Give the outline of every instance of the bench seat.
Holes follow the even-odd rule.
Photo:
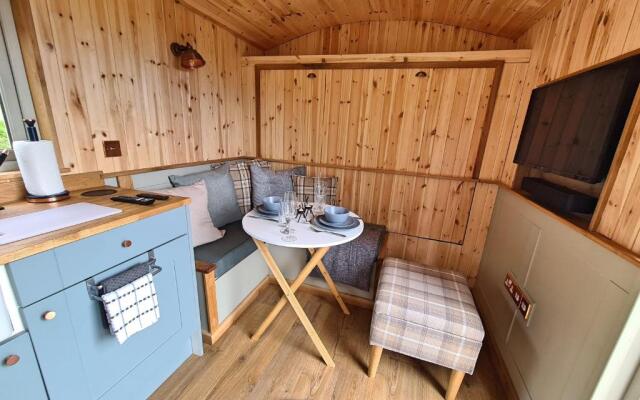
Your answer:
[[[216,241],[199,246],[194,249],[194,255],[196,260],[216,265],[215,274],[216,279],[218,279],[235,266],[255,251],[257,248],[254,242],[250,236],[246,234],[242,227],[242,221],[237,221],[219,228],[226,231],[224,237]]]

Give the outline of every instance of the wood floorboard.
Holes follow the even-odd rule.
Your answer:
[[[371,311],[350,305],[351,316],[344,315],[334,301],[303,292],[297,294],[300,302],[336,363],[335,369],[326,367],[291,308],[286,307],[258,343],[251,342],[250,336],[279,299],[280,292],[274,285],[266,289],[214,346],[205,345],[205,356],[191,357],[150,397],[155,400],[166,399],[184,400],[217,399],[424,399],[442,399],[449,376],[449,370],[438,366],[384,350],[376,378],[371,380],[366,374],[369,352],[368,342]],[[505,397],[497,375],[488,355],[488,351],[483,348],[474,375],[465,377],[458,396],[459,400],[501,399]]]

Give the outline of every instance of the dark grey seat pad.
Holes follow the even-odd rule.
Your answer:
[[[195,259],[206,262],[216,264],[216,278],[219,278],[252,253],[257,249],[256,245],[249,235],[243,230],[241,221],[237,221],[219,228],[226,230],[224,237],[216,241],[199,246],[194,249]]]

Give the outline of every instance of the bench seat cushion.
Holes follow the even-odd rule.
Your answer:
[[[373,315],[370,340],[372,344],[417,358],[469,373],[473,372],[475,364],[484,336],[484,330],[470,291],[464,277],[452,271],[445,271],[393,258],[387,258],[384,262],[381,272]]]
[[[216,241],[199,246],[194,249],[195,259],[216,265],[216,278],[219,278],[255,251],[257,248],[250,236],[246,234],[242,227],[242,221],[237,221],[220,228],[226,231],[224,237]]]

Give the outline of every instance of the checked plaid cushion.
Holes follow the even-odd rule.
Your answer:
[[[292,178],[294,190],[298,198],[301,199],[309,198],[313,201],[317,201],[314,194],[314,183],[318,180],[322,181],[327,192],[325,198],[325,203],[331,205],[337,205],[338,181],[338,177],[314,177],[295,175]]]
[[[267,161],[259,160],[245,161],[241,160],[228,162],[229,168],[229,173],[233,181],[237,199],[240,208],[243,215],[252,210],[251,193],[251,182],[250,165],[255,164],[261,167],[269,167],[272,165]],[[225,164],[214,164],[211,169],[215,169],[220,167]]]

